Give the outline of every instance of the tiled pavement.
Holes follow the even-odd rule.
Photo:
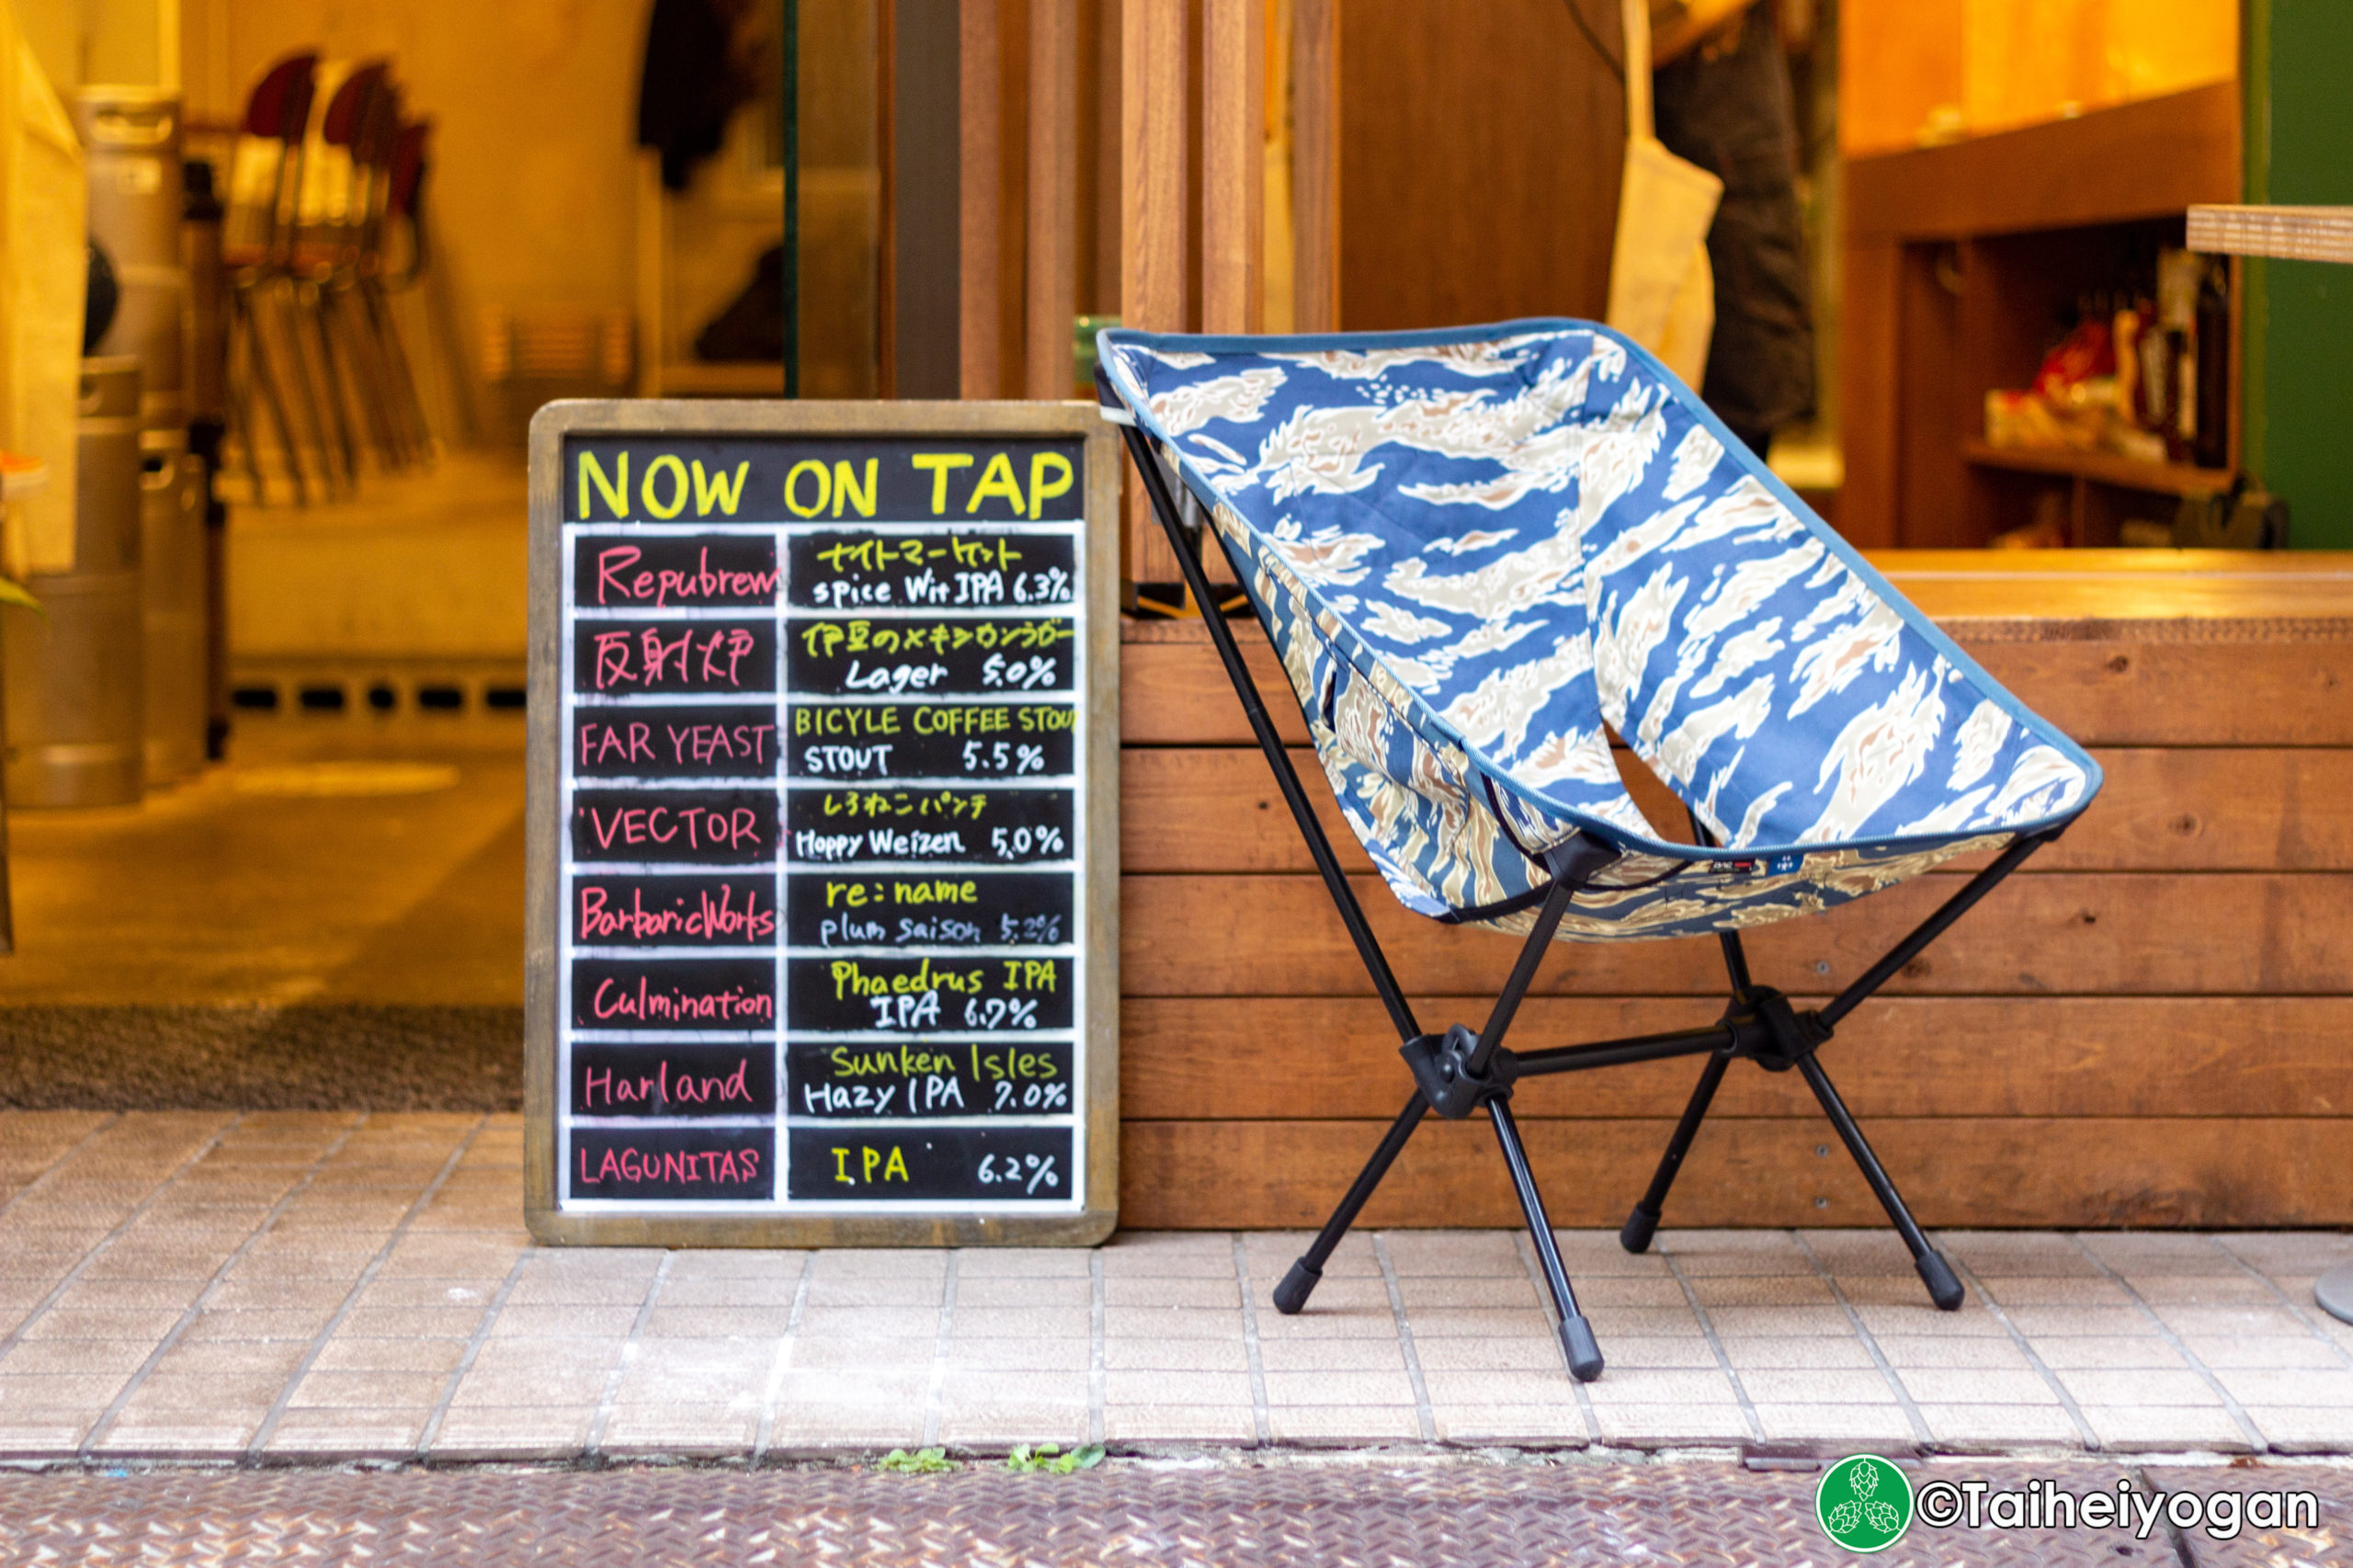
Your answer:
[[[1024,1440],[1099,1438],[1118,1448],[1408,1444],[1682,1449],[1785,1443],[1967,1451],[2353,1453],[2353,1331],[2312,1306],[2311,1278],[2353,1253],[2353,1237],[2313,1234],[1949,1233],[1941,1238],[1972,1290],[1961,1313],[1935,1312],[1893,1235],[1876,1232],[1665,1232],[1652,1256],[1628,1257],[1607,1233],[1563,1233],[1560,1242],[1611,1361],[1601,1382],[1577,1386],[1561,1366],[1523,1240],[1503,1232],[1392,1232],[1350,1238],[1305,1315],[1280,1317],[1267,1297],[1302,1238],[1279,1233],[1128,1233],[1102,1249],[791,1253],[532,1248],[519,1224],[520,1119],[421,1115],[22,1112],[0,1115],[0,1460],[791,1458],[934,1443],[984,1451]]]

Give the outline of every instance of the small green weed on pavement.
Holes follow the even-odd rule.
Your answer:
[[[1105,1449],[1102,1444],[1083,1444],[1064,1453],[1054,1443],[1021,1445],[1012,1449],[1006,1461],[1006,1469],[1017,1472],[1042,1472],[1067,1474],[1099,1465],[1105,1458]]]
[[[1082,1444],[1065,1451],[1054,1443],[1015,1446],[1005,1460],[1005,1469],[1017,1473],[1068,1474],[1099,1466],[1106,1459],[1105,1446],[1096,1443]],[[902,1474],[933,1474],[952,1472],[961,1467],[948,1457],[944,1447],[932,1447],[911,1450],[895,1448],[876,1462],[879,1471]]]

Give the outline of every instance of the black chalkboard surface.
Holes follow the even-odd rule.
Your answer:
[[[551,404],[532,423],[528,1220],[543,1242],[692,1244],[1091,1244],[1112,1228],[1117,1195],[1117,442],[1087,404],[597,402]]]

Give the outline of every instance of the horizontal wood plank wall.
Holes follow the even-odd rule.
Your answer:
[[[1994,676],[2093,750],[2108,778],[2096,808],[1848,1021],[1824,1058],[1925,1223],[1938,1225],[2340,1225],[2353,1222],[2353,612],[2346,619],[1954,620],[1950,630]],[[1122,866],[1123,1223],[1141,1226],[1304,1226],[1321,1221],[1411,1087],[1389,1029],[1198,625],[1131,625],[1123,652]],[[1881,1214],[1801,1082],[1736,1064],[1675,1189],[1668,1224],[1873,1225]],[[1699,1067],[1686,1060],[1526,1083],[1514,1102],[1559,1222],[1616,1226],[1646,1181]],[[1545,961],[1514,1035],[1521,1048],[1690,1027],[1722,1012],[1722,966],[1711,943],[1560,944]],[[1407,915],[1370,871],[1308,751],[1293,756],[1426,1028],[1482,1017],[1518,944]],[[1748,942],[1759,979],[1810,1001],[1835,993],[1960,882],[1963,863],[1821,917],[1760,928]],[[1366,1215],[1391,1225],[1516,1224],[1517,1208],[1486,1130],[1427,1121]],[[1270,649],[1246,627],[1242,641],[1280,728],[1296,748],[1306,739]],[[1662,826],[1679,820],[1671,796],[1631,763],[1634,797]]]

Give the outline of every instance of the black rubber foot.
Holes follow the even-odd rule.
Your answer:
[[[1932,1250],[1916,1259],[1917,1270],[1936,1307],[1947,1312],[1959,1311],[1964,1301],[1964,1288],[1949,1266],[1939,1254]]]
[[[1654,1238],[1661,1215],[1638,1204],[1621,1229],[1620,1239],[1623,1249],[1629,1253],[1637,1255],[1645,1253]]]
[[[1273,1301],[1279,1312],[1285,1315],[1294,1315],[1302,1312],[1321,1277],[1321,1272],[1302,1259],[1295,1261],[1273,1292]]]
[[[1604,1358],[1588,1320],[1581,1315],[1566,1319],[1561,1325],[1560,1335],[1572,1374],[1580,1382],[1592,1382],[1600,1377],[1604,1369]]]

